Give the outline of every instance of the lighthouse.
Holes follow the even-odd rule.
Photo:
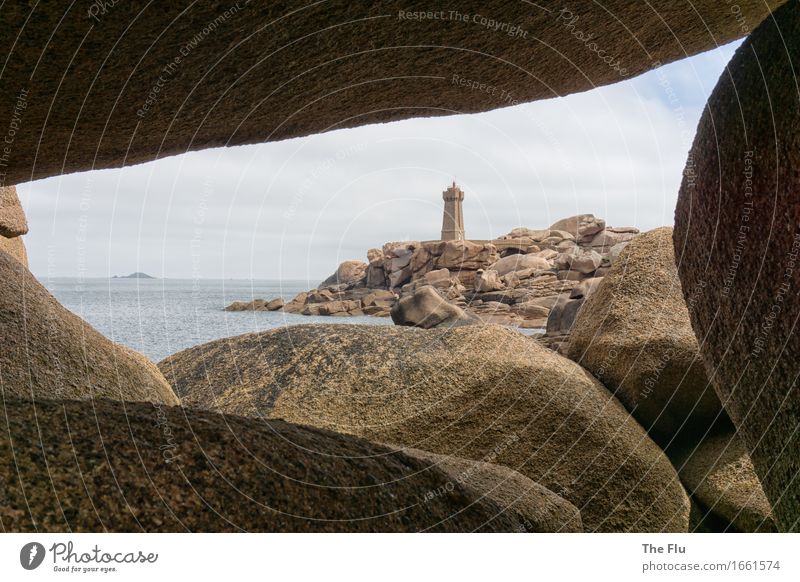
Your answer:
[[[465,238],[462,203],[464,198],[464,192],[453,181],[452,185],[443,192],[444,208],[441,236],[441,240],[464,240]]]

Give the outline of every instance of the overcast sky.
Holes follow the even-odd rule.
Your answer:
[[[625,82],[575,95],[478,114],[395,122],[260,145],[204,150],[136,166],[53,177],[17,187],[31,226],[26,239],[32,272],[41,278],[59,276],[105,276],[143,271],[159,277],[186,278],[306,279],[314,286],[346,259],[365,259],[367,250],[388,241],[437,239],[441,228],[442,191],[454,177],[465,191],[464,212],[467,238],[486,239],[501,235],[518,226],[543,228],[563,217],[590,212],[616,226],[636,226],[643,230],[672,223],[681,174],[702,108],[738,43],[670,65]]]

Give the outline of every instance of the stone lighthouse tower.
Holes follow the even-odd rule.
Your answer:
[[[464,193],[453,180],[452,185],[443,192],[444,208],[441,236],[441,240],[464,240],[465,236],[462,205],[464,197]]]

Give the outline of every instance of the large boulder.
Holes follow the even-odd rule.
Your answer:
[[[726,522],[733,531],[748,532],[776,532],[776,525],[767,499],[743,443],[733,432],[709,437],[695,447],[689,447],[674,457],[674,463],[688,492],[710,512]]]
[[[474,287],[477,292],[486,292],[495,291],[503,289],[505,285],[499,276],[497,271],[489,269],[487,270],[478,270],[475,281]]]
[[[318,287],[325,287],[333,285],[356,285],[366,282],[368,264],[357,260],[349,260],[341,263],[335,272],[321,283]]]
[[[28,224],[23,210],[17,195],[16,186],[0,186],[0,236],[8,238],[20,237],[28,232]]]
[[[583,531],[579,510],[575,506],[534,481],[507,467],[490,463],[437,454],[415,449],[403,449],[404,454],[429,461],[432,466],[442,470],[452,478],[443,491],[430,491],[423,500],[445,493],[449,493],[455,483],[462,484],[475,491],[487,496],[507,513],[514,514],[524,525],[524,532],[553,532],[562,533]]]
[[[412,292],[400,298],[391,308],[391,318],[396,325],[405,326],[413,326],[428,329],[440,326],[449,326],[462,322],[466,322],[472,319],[464,310],[457,306],[452,304],[439,294],[433,286],[425,285],[416,289]]]
[[[520,271],[528,269],[541,270],[545,270],[550,269],[552,265],[543,257],[531,254],[513,254],[496,261],[490,268],[502,276],[514,271]]]
[[[554,264],[558,269],[570,270],[585,275],[593,273],[601,264],[602,260],[602,256],[593,250],[585,251],[575,249],[570,252],[560,253],[555,259]]]
[[[0,335],[2,342],[0,353],[0,385],[5,396],[37,400],[46,399],[86,399],[105,398],[130,401],[147,401],[166,404],[178,404],[178,400],[167,382],[153,363],[137,352],[107,339],[88,324],[59,304],[22,264],[0,251]]]
[[[531,515],[543,524],[565,506],[541,505],[537,514],[521,503],[509,509],[493,501],[494,491],[476,491],[428,462],[354,437],[274,420],[249,419],[175,407],[138,403],[60,401],[25,402],[6,398],[0,405],[0,516],[4,532],[239,532],[244,531],[293,532],[524,531]]]
[[[720,401],[707,379],[677,275],[672,244],[672,228],[659,228],[640,236],[628,244],[597,288],[586,300],[573,325],[565,354],[584,367],[614,392],[657,442],[665,448],[682,440],[702,437],[711,426],[725,418]]]
[[[43,9],[27,2],[6,3],[0,33],[0,46],[5,47],[3,81],[7,94],[0,102],[0,116],[13,148],[1,175],[7,185],[82,170],[128,165],[196,149],[281,140],[330,130],[415,117],[486,111],[510,104],[484,87],[513,87],[514,104],[587,90],[641,74],[661,64],[714,48],[747,34],[740,22],[756,24],[784,0],[738,1],[735,17],[716,0],[695,0],[675,8],[654,10],[649,3],[614,0],[534,7],[525,2],[466,0],[457,5],[461,14],[475,16],[474,23],[430,18],[403,0],[376,2],[329,1],[320,4],[215,0],[190,4],[87,1],[68,10]],[[290,212],[303,199],[301,195],[286,196]],[[100,55],[115,55],[113,68]],[[324,183],[311,177],[311,187],[324,188]],[[599,47],[586,43],[595,34]]]
[[[605,228],[605,220],[597,218],[592,214],[581,214],[574,216],[562,219],[551,225],[548,230],[563,231],[572,235],[577,242],[583,243],[592,241],[595,235],[600,232]]]
[[[584,528],[589,531],[687,531],[690,502],[670,462],[610,392],[580,367],[515,331],[496,325],[476,325],[430,330],[397,327],[304,325],[210,342],[173,355],[158,364],[188,406],[209,408],[245,416],[280,418],[366,437],[364,438],[502,465],[515,470],[574,504],[580,511]]]
[[[23,266],[28,267],[28,262],[26,249],[23,240],[22,236],[7,238],[0,235],[0,252],[5,253],[20,262]]]
[[[457,273],[461,270],[475,270],[486,267],[497,259],[496,249],[491,243],[477,243],[461,240],[439,242],[434,252],[436,258],[433,265],[438,269],[446,268]]]
[[[797,295],[800,288],[800,173],[800,101],[798,97],[797,72],[800,67],[800,3],[788,2],[762,23],[737,51],[714,90],[703,113],[687,163],[677,205],[674,242],[680,277],[705,364],[717,391],[748,450],[782,530],[800,531],[800,357],[800,302]]]
[[[557,296],[556,300],[549,312],[546,327],[547,334],[552,335],[562,335],[569,334],[574,324],[578,314],[584,302],[584,298],[578,298],[572,299],[567,293]]]

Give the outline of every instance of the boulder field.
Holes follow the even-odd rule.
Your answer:
[[[21,263],[4,252],[0,252],[0,336],[2,343],[0,354],[0,386],[5,397],[25,398],[34,400],[110,398],[121,401],[145,401],[173,405],[179,402],[169,385],[155,365],[144,356],[127,347],[110,341],[80,318],[62,306]]]
[[[548,329],[548,343],[555,346],[567,336],[575,315],[586,297],[592,292],[626,244],[640,234],[635,227],[607,227],[604,220],[591,214],[583,214],[561,220],[547,229],[535,230],[521,227],[490,241],[453,240],[449,241],[411,241],[391,242],[367,252],[367,262],[352,260],[343,262],[318,288],[303,292],[286,302],[283,298],[237,301],[226,307],[226,311],[277,311],[307,315],[357,316],[361,315],[388,316],[399,302],[415,295],[420,288],[428,287],[440,296],[441,301],[427,303],[440,312],[442,301],[451,304],[453,313],[464,311],[472,319],[515,327]],[[418,316],[394,319],[402,324],[428,328],[441,318],[435,313],[425,314],[418,311]]]
[[[703,112],[685,170],[676,208],[674,242],[678,271],[692,323],[709,377],[746,447],[782,531],[800,531],[800,483],[798,455],[800,448],[800,336],[798,332],[800,276],[800,135],[797,72],[800,65],[800,3],[788,2],[759,25],[737,51],[715,87]]]
[[[303,325],[216,341],[185,350],[158,363],[185,405],[250,417],[276,418],[359,436],[375,441],[502,465],[522,474],[578,507],[585,531],[688,531],[689,500],[669,460],[611,393],[582,368],[513,330],[494,325],[475,325],[427,330],[406,327]]]
[[[27,252],[22,238],[28,231],[27,220],[21,205],[14,186],[0,187],[0,251],[8,254],[27,267]]]
[[[356,438],[279,421],[248,419],[155,404],[97,400],[90,404],[78,401],[22,401],[7,398],[0,406],[0,521],[5,532],[237,532],[241,531],[292,532],[532,531],[559,521],[567,521],[571,531],[580,531],[576,508],[552,495],[535,505],[527,496],[543,495],[520,477],[505,475],[506,482],[494,482],[492,490],[477,492],[464,483],[477,483],[481,477],[448,472],[438,464]],[[520,501],[506,511],[506,499],[517,495]],[[494,495],[504,501],[501,506],[492,499]]]

